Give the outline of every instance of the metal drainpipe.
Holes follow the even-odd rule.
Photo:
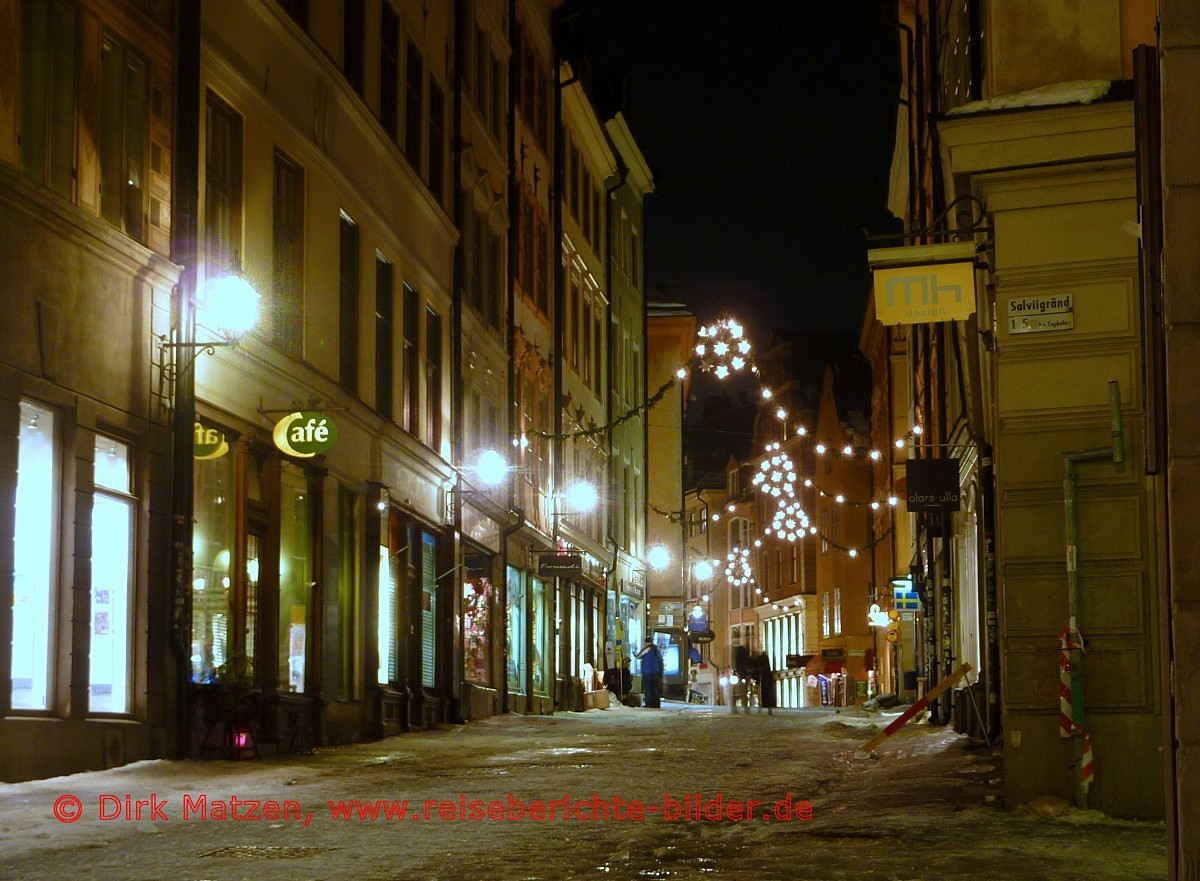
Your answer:
[[[1064,501],[1066,528],[1066,559],[1069,617],[1069,628],[1072,633],[1076,630],[1080,608],[1077,563],[1076,465],[1085,462],[1110,460],[1118,465],[1124,462],[1123,429],[1119,381],[1108,381],[1111,416],[1111,447],[1085,450],[1062,452],[1064,479]],[[1083,645],[1073,646],[1070,650],[1070,662],[1072,673],[1072,720],[1083,727]],[[1077,775],[1077,806],[1084,810],[1088,807],[1087,789],[1078,778],[1083,751],[1082,736],[1073,736]]]
[[[989,739],[1000,732],[999,676],[1000,672],[997,587],[995,568],[995,541],[994,528],[995,518],[993,454],[991,445],[980,444],[980,507],[984,540],[985,617],[986,648],[984,677],[986,685],[986,728]]]

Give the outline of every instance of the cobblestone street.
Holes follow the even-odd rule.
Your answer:
[[[854,751],[890,717],[863,710],[778,710],[772,715],[731,715],[727,710],[673,705],[658,711],[620,707],[552,717],[507,717],[299,756],[240,762],[148,762],[104,772],[0,786],[0,877],[19,879],[177,879],[183,881],[302,879],[527,879],[607,878],[846,879],[888,881],[974,879],[1129,881],[1166,877],[1164,825],[1126,822],[1050,804],[1008,810],[1001,804],[997,750],[948,731],[914,722],[880,746],[873,758]]]

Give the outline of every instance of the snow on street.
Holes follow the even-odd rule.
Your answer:
[[[867,710],[777,710],[771,716],[675,704],[656,710],[619,707],[545,717],[502,716],[479,723],[259,761],[147,761],[108,771],[0,786],[0,877],[15,879],[161,879],[165,881],[469,879],[678,878],[898,881],[974,879],[1037,881],[1132,881],[1166,878],[1165,825],[1119,821],[1048,802],[1014,809],[1001,805],[999,751],[945,729],[912,722],[867,758],[853,751],[895,716]]]

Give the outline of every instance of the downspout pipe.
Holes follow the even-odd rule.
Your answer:
[[[1076,486],[1077,466],[1086,462],[1111,461],[1115,465],[1123,464],[1125,457],[1119,381],[1108,382],[1110,409],[1111,447],[1062,452],[1066,538],[1066,564],[1068,593],[1069,633],[1077,632],[1080,609],[1077,557],[1078,532]],[[1083,668],[1084,648],[1081,635],[1079,640],[1068,639],[1070,658],[1071,680],[1072,727],[1082,729],[1084,724],[1083,689]],[[1072,730],[1077,773],[1077,807],[1085,810],[1088,805],[1087,787],[1078,773],[1083,757],[1083,739]]]

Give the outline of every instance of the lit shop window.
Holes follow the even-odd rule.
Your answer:
[[[54,413],[36,404],[23,400],[20,405],[21,421],[18,444],[18,465],[14,537],[14,576],[11,684],[13,709],[49,709],[50,645],[57,540],[56,515],[57,484],[55,464],[58,452],[55,445]]]
[[[231,554],[234,543],[234,463],[227,444],[221,442],[211,454],[197,455],[194,462],[194,493],[192,653],[192,681],[200,683],[213,683],[216,669],[230,661],[231,641]]]
[[[396,573],[396,562],[386,545],[380,545],[379,552],[378,597],[378,644],[379,666],[377,673],[377,683],[386,684],[397,678],[395,616],[397,578]]]
[[[491,607],[493,596],[492,584],[487,577],[479,575],[464,580],[463,591],[464,680],[487,685],[491,685]]]
[[[506,617],[507,629],[507,678],[509,691],[522,694],[526,692],[527,662],[527,622],[525,584],[523,574],[514,567],[507,567],[507,583],[508,605]]]
[[[547,591],[543,581],[531,577],[533,636],[533,656],[532,660],[533,688],[534,693],[540,695],[548,695],[549,677],[547,664],[549,656],[549,644],[547,620]]]
[[[128,690],[131,627],[132,553],[134,529],[134,501],[130,494],[131,486],[129,445],[97,434],[95,441],[94,477],[95,491],[93,502],[91,628],[89,663],[89,709],[93,712],[126,713],[129,709]]]
[[[421,616],[422,686],[432,689],[436,684],[437,658],[437,637],[436,628],[437,620],[436,571],[436,539],[429,533],[421,532]]]
[[[283,462],[281,469],[279,607],[279,660],[278,675],[280,686],[290,692],[303,693],[305,689],[307,635],[313,585],[311,552],[312,544],[312,507],[305,471],[291,463]]]

